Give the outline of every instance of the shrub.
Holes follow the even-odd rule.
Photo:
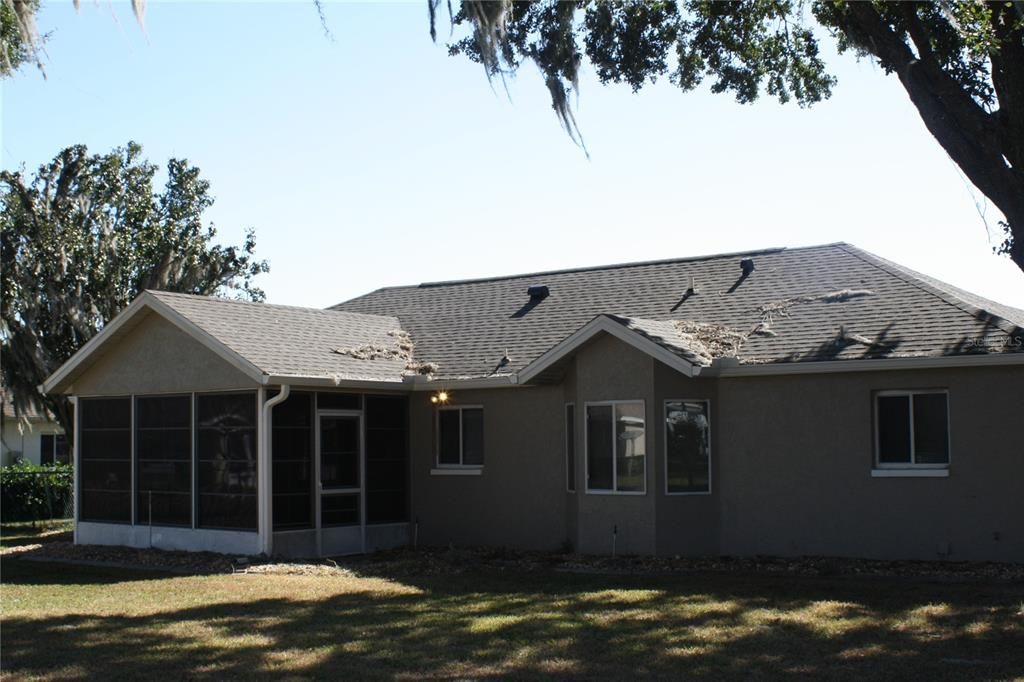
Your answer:
[[[0,520],[6,522],[69,518],[73,513],[73,475],[71,466],[64,464],[41,466],[28,463],[19,463],[14,465],[0,468]]]

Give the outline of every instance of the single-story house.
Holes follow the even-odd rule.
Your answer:
[[[1024,561],[1024,311],[975,296],[843,243],[379,289],[324,310],[146,291],[45,382],[44,390],[71,395],[76,403],[76,542],[250,553],[333,556],[404,545],[487,545],[529,549],[652,555],[825,555],[854,557]]]
[[[70,451],[67,439],[62,428],[53,415],[45,411],[29,409],[22,413],[16,412],[12,398],[5,387],[0,387],[0,458],[0,467],[20,462],[28,462],[34,464],[70,463]]]

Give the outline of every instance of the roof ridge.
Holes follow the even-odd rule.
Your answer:
[[[997,327],[1009,334],[1014,333],[1019,327],[1017,323],[993,311],[982,308],[956,294],[955,292],[935,286],[929,279],[949,287],[954,286],[930,277],[870,252],[850,244],[839,244],[839,248],[925,292],[937,297],[944,302],[976,318],[983,317],[995,318]],[[978,298],[1002,305],[980,296]]]
[[[398,317],[393,315],[382,315],[352,311],[338,310],[331,308],[320,308],[308,306],[268,303],[264,301],[256,301],[224,298],[210,295],[191,294],[152,289],[146,289],[142,293],[148,293],[159,298],[164,297],[183,298],[204,301],[213,301],[234,304],[264,306],[262,307],[322,313],[351,315],[375,318]]]
[[[600,265],[512,274],[506,275],[455,280],[445,280],[406,285],[401,285],[381,287],[372,291],[332,305],[327,308],[332,309],[382,291],[407,290],[465,284],[483,283],[524,278],[619,269],[625,268],[711,260],[744,256],[840,247],[849,244],[841,241],[822,244],[794,247],[770,247],[750,250],[645,261],[633,261]]]
[[[486,277],[455,280],[443,280],[391,288],[426,288],[462,284],[482,283],[523,278],[617,269],[710,260],[735,257],[828,247],[837,244],[825,244],[805,247],[771,247],[751,250],[714,254],[710,254],[644,261],[634,261],[542,271],[538,271]]]

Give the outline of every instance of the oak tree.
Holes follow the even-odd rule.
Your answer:
[[[48,409],[68,432],[72,434],[69,405],[62,396],[42,395],[37,388],[46,378],[103,328],[112,318],[146,288],[205,295],[226,295],[261,301],[265,294],[252,281],[269,266],[254,256],[255,240],[250,230],[242,246],[223,246],[214,242],[215,226],[202,221],[203,212],[213,204],[208,181],[202,179],[198,168],[181,159],[171,159],[166,166],[167,181],[160,191],[153,190],[158,167],[143,159],[140,145],[131,143],[105,154],[90,154],[83,144],[66,148],[28,180],[22,172],[0,171],[0,372],[17,412]]]

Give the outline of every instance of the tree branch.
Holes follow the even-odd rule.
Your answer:
[[[970,180],[997,205],[1007,218],[1013,232],[1015,243],[1009,254],[1016,264],[1024,270],[1024,186],[1004,160],[1006,149],[997,127],[987,112],[945,72],[939,66],[928,48],[927,37],[920,26],[914,27],[916,16],[911,21],[908,14],[908,29],[916,46],[919,39],[924,47],[921,58],[916,58],[901,34],[894,31],[870,2],[852,2],[847,5],[852,36],[865,43],[864,47],[877,56],[885,67],[896,73],[928,129]]]

